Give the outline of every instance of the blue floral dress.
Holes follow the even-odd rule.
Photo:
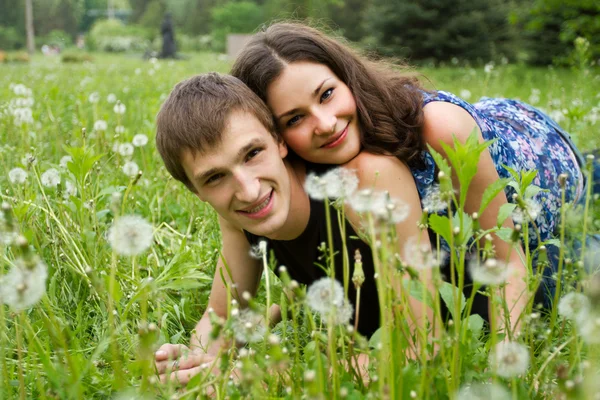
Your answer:
[[[499,176],[510,178],[510,174],[504,165],[518,171],[531,170],[535,169],[539,172],[532,183],[546,190],[537,194],[534,198],[543,207],[535,220],[540,233],[541,240],[545,241],[553,236],[559,220],[561,201],[561,187],[558,181],[559,175],[565,172],[568,176],[566,186],[566,202],[576,202],[582,197],[584,182],[582,170],[583,158],[572,142],[569,135],[549,117],[539,110],[521,101],[499,98],[483,98],[475,104],[471,104],[448,92],[440,91],[432,93],[423,92],[423,106],[435,101],[449,102],[466,110],[476,122],[485,140],[495,139],[494,143],[488,148]],[[412,173],[421,199],[425,197],[427,192],[435,183],[435,164],[431,155],[426,151],[422,154],[426,167],[419,170],[413,169]],[[529,242],[532,253],[538,246],[538,236],[531,233]],[[516,190],[508,185],[505,190],[508,201],[512,203],[512,195]],[[448,250],[448,246],[444,241],[441,246]]]

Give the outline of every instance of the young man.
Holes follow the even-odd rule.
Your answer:
[[[326,274],[314,265],[319,255],[317,247],[327,239],[323,203],[309,199],[303,188],[306,172],[304,162],[285,159],[287,155],[287,147],[276,134],[271,113],[263,102],[239,80],[231,76],[210,73],[196,76],[177,85],[163,105],[157,117],[157,147],[168,170],[174,178],[182,182],[202,200],[210,204],[218,214],[222,237],[222,253],[231,273],[231,283],[235,283],[238,295],[246,291],[254,296],[258,287],[262,270],[260,262],[250,256],[251,245],[259,238],[269,238],[269,246],[280,263],[286,265],[292,278],[307,285]],[[189,349],[182,345],[164,344],[156,354],[156,366],[162,380],[170,379],[185,383],[217,355],[222,342],[207,342],[212,326],[206,311],[191,337]],[[357,248],[361,251],[366,278],[361,291],[361,316],[359,320],[359,332],[369,336],[379,325],[379,311],[370,248],[360,240],[348,240],[348,252],[351,256]],[[229,277],[228,272],[220,273],[224,261],[219,258],[207,307],[222,317],[226,316],[227,304],[227,290],[221,276]],[[336,260],[336,276],[341,276],[341,255]],[[334,240],[335,249],[341,249],[341,236],[336,234]],[[355,292],[350,287],[349,298],[354,304]],[[354,230],[348,225],[347,236],[355,235]],[[239,295],[237,299],[243,308],[246,304]],[[331,225],[337,227],[337,219]]]

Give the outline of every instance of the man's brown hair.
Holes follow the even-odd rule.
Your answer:
[[[182,182],[195,194],[196,190],[187,176],[181,163],[183,152],[189,150],[193,152],[195,156],[221,143],[222,134],[227,127],[229,117],[233,112],[238,111],[246,112],[255,116],[264,127],[279,141],[274,125],[272,114],[262,100],[242,82],[233,76],[214,73],[208,73],[194,76],[177,84],[163,104],[157,116],[157,124],[156,145],[168,171],[176,179]]]

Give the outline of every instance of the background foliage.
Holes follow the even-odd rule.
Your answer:
[[[180,50],[212,49],[223,52],[226,33],[247,33],[270,21],[285,18],[317,20],[363,47],[385,56],[407,57],[414,62],[447,62],[453,58],[483,63],[505,59],[538,65],[567,64],[572,57],[574,40],[579,36],[588,40],[591,59],[597,60],[600,56],[600,3],[594,0],[459,0],[323,0],[111,0],[113,15],[129,26],[136,26],[123,37],[137,37],[135,43],[153,42],[155,51],[160,45],[160,24],[166,11],[172,13]],[[38,45],[58,43],[64,48],[72,44],[78,34],[90,35],[94,25],[107,17],[109,0],[33,0],[35,31]],[[0,49],[11,50],[23,48],[25,44],[24,0],[0,0]],[[89,48],[96,50],[95,44],[98,38],[94,38]],[[139,51],[139,44],[125,50]],[[62,35],[48,34],[61,30]]]

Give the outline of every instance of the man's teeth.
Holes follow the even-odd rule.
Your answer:
[[[269,202],[271,195],[269,195],[263,202],[256,207],[252,209],[246,211],[246,212],[251,213],[256,213],[260,211],[265,207],[266,207]]]

